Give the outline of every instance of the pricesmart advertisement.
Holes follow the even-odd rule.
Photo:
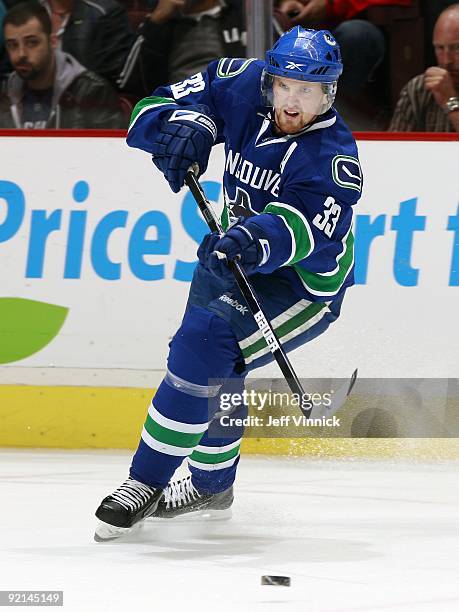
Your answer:
[[[164,370],[169,340],[180,322],[196,259],[196,247],[207,229],[187,188],[174,195],[145,153],[128,148],[122,138],[24,138],[3,137],[0,185],[0,364],[4,367]],[[365,183],[363,196],[355,209],[356,285],[348,291],[339,320],[321,337],[292,354],[292,361],[302,376],[347,375],[358,365],[361,376],[388,377],[457,377],[459,373],[459,296],[459,142],[359,141],[359,148]],[[208,170],[201,180],[217,211],[221,210],[223,198],[221,180],[224,157],[222,148],[215,149]]]

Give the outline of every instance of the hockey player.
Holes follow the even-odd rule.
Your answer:
[[[157,89],[152,97],[141,100],[133,111],[127,143],[149,153],[175,193],[182,189],[187,170],[197,162],[200,174],[205,172],[213,144],[225,142],[224,207],[222,218],[225,235],[207,234],[199,248],[196,268],[182,324],[171,341],[166,374],[152,401],[128,478],[115,492],[104,499],[95,514],[100,520],[96,533],[96,540],[113,539],[147,516],[167,518],[194,511],[223,511],[231,507],[241,434],[218,438],[209,434],[208,398],[217,397],[227,388],[241,388],[248,371],[271,360],[270,350],[249,312],[226,264],[237,257],[249,276],[260,301],[287,351],[321,335],[339,315],[344,293],[353,282],[353,260],[352,207],[361,195],[362,179],[355,140],[332,106],[342,68],[339,46],[328,31],[306,30],[298,26],[283,35],[266,55],[266,62],[250,59],[224,59],[211,63],[206,71],[175,84]],[[177,482],[170,482],[175,470],[187,458],[191,476]],[[242,405],[237,416],[243,416],[248,407]]]

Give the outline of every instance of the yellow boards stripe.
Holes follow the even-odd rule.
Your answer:
[[[28,447],[83,449],[96,448],[135,449],[138,444],[143,425],[154,389],[144,388],[0,385],[0,447]],[[302,438],[247,438],[242,441],[241,454],[258,454],[314,457],[318,458],[339,457],[426,459],[459,459],[459,439],[455,438]]]

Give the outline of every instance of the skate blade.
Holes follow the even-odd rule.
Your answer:
[[[220,510],[207,510],[201,511],[196,513],[198,518],[207,521],[223,521],[228,520],[232,518],[232,509],[230,508]]]
[[[205,522],[210,521],[225,521],[231,519],[232,515],[232,509],[230,508],[220,510],[212,509],[199,510],[175,516],[165,516],[159,517],[153,516],[148,518],[147,522],[160,520],[161,521],[165,520],[169,521],[173,520],[174,522],[197,522],[201,521]]]
[[[132,532],[132,528],[124,528],[118,527],[99,521],[94,534],[94,540],[97,542],[105,542],[117,539],[122,536]]]

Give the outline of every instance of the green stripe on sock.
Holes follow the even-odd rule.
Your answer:
[[[231,459],[237,456],[239,452],[240,445],[239,445],[229,451],[221,453],[204,453],[196,450],[191,454],[190,459],[201,463],[208,464],[215,464],[222,463]]]
[[[187,448],[193,448],[198,445],[204,433],[188,433],[178,432],[160,425],[156,422],[148,415],[144,425],[146,430],[156,441],[178,447]]]
[[[326,304],[319,302],[311,304],[301,312],[293,316],[292,318],[285,322],[275,329],[277,337],[281,338],[306,322],[313,317],[324,308],[326,307]],[[249,357],[267,346],[266,340],[264,338],[260,338],[259,340],[242,350],[243,356],[245,358]]]

